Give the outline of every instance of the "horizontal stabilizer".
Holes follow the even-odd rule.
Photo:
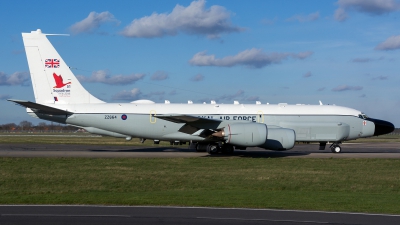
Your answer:
[[[29,108],[33,111],[36,112],[45,114],[60,115],[70,115],[74,113],[68,111],[59,109],[32,102],[23,100],[8,99],[8,101],[10,101],[18,104],[24,107]]]

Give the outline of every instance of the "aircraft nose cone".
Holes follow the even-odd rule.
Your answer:
[[[375,125],[374,137],[375,136],[382,135],[384,134],[391,133],[395,128],[393,124],[387,121],[376,119],[369,118],[366,120],[368,120],[374,123]]]

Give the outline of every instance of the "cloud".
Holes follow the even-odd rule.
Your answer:
[[[126,37],[137,38],[149,38],[169,36],[174,36],[181,32],[192,35],[205,35],[209,38],[218,38],[223,33],[241,32],[245,29],[231,24],[230,19],[231,13],[229,12],[222,6],[214,5],[207,9],[205,7],[206,0],[200,0],[194,1],[188,6],[186,7],[177,4],[170,14],[164,13],[159,14],[154,12],[152,15],[143,17],[139,19],[134,19],[129,25],[125,27],[121,34]]]
[[[257,96],[247,96],[245,95],[245,91],[241,90],[239,90],[235,93],[233,94],[224,94],[220,96],[216,96],[213,98],[206,98],[200,99],[197,101],[203,102],[207,102],[208,104],[211,100],[215,100],[217,103],[224,102],[231,102],[235,100],[239,101],[240,102],[244,101],[245,102],[251,102],[258,101],[261,99]]]
[[[381,76],[374,77],[371,79],[376,80],[388,80],[388,76],[384,76],[380,75]]]
[[[164,91],[154,91],[156,92],[151,92],[146,94],[142,94],[142,96],[140,97],[147,99],[153,99],[157,98],[159,100],[165,100],[166,98],[165,99],[166,92]]]
[[[260,101],[260,98],[257,96],[250,96],[244,99],[246,101]]]
[[[356,58],[350,61],[352,62],[359,63],[363,63],[373,61],[373,59],[369,58]]]
[[[158,81],[168,79],[169,76],[167,75],[169,74],[163,71],[157,71],[151,76],[151,80],[156,80]]]
[[[131,101],[139,99],[142,95],[142,94],[140,90],[141,89],[135,88],[129,91],[124,90],[118,93],[113,96],[112,95],[112,100],[126,100]]]
[[[196,82],[204,80],[204,76],[202,74],[198,74],[196,75],[189,80]]]
[[[12,98],[12,96],[7,94],[0,94],[0,100],[6,100]]]
[[[278,18],[276,17],[273,19],[262,19],[261,22],[262,24],[267,25],[271,25],[275,24],[278,20]]]
[[[363,94],[358,97],[365,98],[366,96],[366,94]]]
[[[348,17],[348,16],[344,9],[343,8],[339,8],[335,11],[334,16],[335,20],[340,21],[341,21],[341,22],[346,20]]]
[[[392,36],[390,37],[386,40],[378,45],[373,49],[378,50],[393,50],[400,49],[400,35],[396,36]]]
[[[306,73],[302,76],[305,78],[311,77],[312,75],[312,73],[310,71]]]
[[[320,87],[322,88],[317,89],[317,91],[321,91],[325,90],[325,87]]]
[[[74,24],[69,28],[71,32],[75,34],[84,33],[90,33],[101,26],[103,24],[108,22],[112,22],[118,24],[119,24],[119,21],[115,19],[113,15],[107,11],[99,13],[95,12],[90,12],[87,18],[84,19]]]
[[[332,89],[332,91],[338,92],[347,91],[358,91],[363,89],[363,87],[361,86],[353,86],[345,85],[342,85],[338,86]]]
[[[290,53],[290,56],[294,58],[303,60],[304,59],[312,55],[314,53],[311,51],[307,51],[305,52],[301,52],[296,54],[294,53]]]
[[[25,72],[16,72],[12,74],[9,76],[5,73],[4,72],[0,72],[0,86],[5,86],[28,85],[28,81],[30,80],[30,76],[29,73]]]
[[[400,5],[394,0],[340,0],[336,3],[339,5],[339,8],[335,11],[334,18],[339,21],[343,21],[347,19],[347,15],[346,10],[354,10],[362,13],[366,13],[370,15],[381,15],[383,14],[392,12],[397,11],[400,9]]]
[[[113,85],[123,85],[132,84],[139,80],[144,78],[145,74],[139,74],[123,75],[119,75],[111,76],[109,71],[107,70],[97,70],[99,71],[94,71],[91,76],[89,78],[84,76],[78,75],[77,76],[78,80],[82,82],[101,83]]]
[[[308,57],[314,53],[307,50],[307,52],[293,53],[271,53],[267,54],[260,49],[252,48],[241,52],[236,55],[232,56],[228,56],[220,59],[216,59],[214,55],[207,55],[205,51],[197,53],[189,60],[189,64],[197,66],[211,66],[226,67],[230,67],[238,65],[243,65],[252,68],[261,68],[273,64],[279,64],[284,60],[290,57],[297,59],[304,59]]]
[[[351,60],[351,62],[358,63],[372,62],[375,61],[384,60],[385,58],[383,57],[381,57],[376,59],[372,58],[356,58]]]
[[[318,19],[319,19],[320,15],[318,11],[317,12],[309,14],[310,15],[295,15],[285,20],[288,21],[296,21],[296,20],[300,22],[307,22],[314,21]]]
[[[231,95],[227,94],[223,95],[217,98],[216,99],[216,100],[221,101],[230,101],[236,99],[236,98],[244,96],[244,91],[242,90],[237,91],[235,94],[229,94]]]

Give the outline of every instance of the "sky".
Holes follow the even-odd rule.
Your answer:
[[[15,0],[0,2],[0,104],[1,110],[0,124],[29,120],[35,124],[41,122],[27,115],[25,109],[5,100],[9,98],[34,101],[33,93],[21,33],[41,29],[43,33],[60,34],[70,34],[70,36],[48,36],[50,41],[87,90],[100,99],[107,102],[129,102],[140,99],[148,99],[162,104],[166,99],[173,103],[187,103],[188,99],[196,103],[215,101],[226,104],[236,101],[247,104],[263,103],[316,104],[334,104],[360,110],[373,118],[387,120],[400,127],[399,107],[400,103],[400,0],[326,0],[288,1],[259,0],[245,1],[217,0],[213,1],[159,0],[137,1],[126,0],[110,1],[77,0],[50,2],[42,0],[28,1]]]

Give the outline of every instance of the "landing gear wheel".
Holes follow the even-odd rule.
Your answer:
[[[340,153],[341,151],[341,147],[338,145],[334,145],[331,147],[331,151],[334,153]]]
[[[217,145],[213,145],[212,144],[208,145],[207,149],[207,153],[211,154],[215,154],[218,153],[219,149]]]

